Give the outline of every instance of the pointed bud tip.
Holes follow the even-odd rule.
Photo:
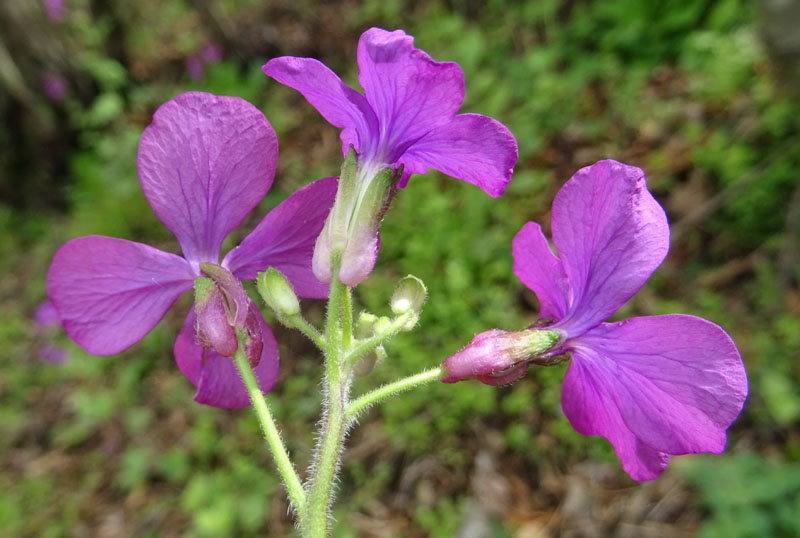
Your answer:
[[[300,306],[299,301],[288,278],[279,271],[273,267],[269,267],[266,272],[257,273],[257,289],[267,305],[281,318],[292,318],[300,313]]]
[[[529,329],[517,332],[499,330],[495,329],[478,334],[465,348],[445,360],[442,365],[449,374],[442,380],[447,383],[473,378],[490,385],[500,385],[510,383],[523,375],[530,363],[549,365],[558,363],[549,356],[542,358],[541,356],[554,349],[562,337],[559,331],[542,329]]]
[[[413,329],[417,322],[421,313],[424,303],[427,297],[427,289],[422,280],[412,275],[408,275],[399,282],[393,294],[390,302],[390,306],[393,313],[398,316],[410,311],[414,314],[409,321],[401,330],[407,331]]]

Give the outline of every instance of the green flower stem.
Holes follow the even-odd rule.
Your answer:
[[[342,349],[347,350],[352,346],[352,289],[348,286],[346,286],[343,295],[343,304],[342,313],[343,317],[342,328]]]
[[[368,353],[384,343],[402,329],[414,314],[412,311],[406,311],[393,320],[384,331],[374,334],[372,337],[359,341],[357,345],[350,350],[345,357],[345,364],[352,365]]]
[[[433,369],[427,370],[415,375],[398,380],[373,390],[352,401],[348,406],[345,414],[348,421],[352,420],[360,413],[369,407],[389,397],[410,389],[441,379],[447,375],[446,370],[441,366]]]
[[[350,302],[342,298],[350,293],[338,279],[339,262],[334,257],[333,270],[333,279],[329,298],[326,330],[325,365],[326,371],[325,386],[324,417],[320,432],[320,439],[312,466],[314,470],[309,485],[307,502],[300,519],[301,533],[304,538],[323,538],[327,536],[332,487],[339,461],[341,449],[346,431],[345,409],[347,380],[342,381],[340,360],[343,354],[342,343],[344,319],[352,319],[352,312],[342,315],[343,302],[350,308]]]
[[[240,332],[238,336],[239,346],[233,357],[236,365],[248,391],[251,401],[265,438],[271,450],[276,465],[280,473],[288,493],[290,500],[298,514],[303,513],[305,502],[305,492],[292,463],[270,411],[265,397],[259,386],[252,368],[244,350],[246,336]]]
[[[300,315],[297,315],[289,318],[290,323],[307,337],[320,349],[324,351],[326,347],[326,343],[324,338],[317,328],[311,324]]]

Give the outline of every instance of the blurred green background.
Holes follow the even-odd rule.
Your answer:
[[[425,280],[431,294],[416,332],[399,336],[386,347],[390,357],[369,377],[357,381],[356,392],[439,363],[484,329],[520,329],[536,320],[537,300],[511,273],[510,240],[526,221],[537,220],[549,231],[549,207],[555,193],[575,170],[605,157],[644,167],[651,189],[670,215],[673,244],[668,258],[650,282],[617,316],[683,312],[712,319],[734,335],[749,371],[751,393],[744,412],[731,429],[725,456],[677,456],[661,479],[640,485],[627,479],[606,440],[576,435],[559,407],[563,367],[533,370],[511,387],[492,388],[473,383],[424,387],[370,411],[349,439],[335,512],[337,537],[756,537],[800,536],[800,292],[800,121],[793,58],[770,33],[771,24],[794,22],[742,0],[644,2],[640,0],[461,0],[271,1],[237,0],[67,0],[62,17],[47,17],[43,5],[31,0],[4,0],[0,6],[0,362],[0,537],[282,537],[293,533],[286,502],[251,412],[209,408],[192,402],[193,388],[174,365],[171,348],[186,309],[175,308],[145,340],[116,357],[89,357],[58,331],[33,324],[34,308],[45,299],[45,277],[52,254],[65,240],[90,233],[124,237],[175,252],[178,244],[153,215],[140,190],[136,173],[137,140],[159,104],[189,89],[244,97],[264,111],[280,137],[281,154],[275,188],[230,239],[233,245],[272,207],[300,185],[338,171],[341,159],[338,135],[299,94],[266,78],[259,69],[268,58],[284,54],[317,57],[354,85],[356,39],[367,27],[404,28],[433,58],[459,62],[466,75],[467,98],[462,110],[490,115],[508,125],[519,141],[520,159],[507,195],[496,201],[470,185],[434,173],[414,178],[392,206],[382,227],[383,246],[374,276],[357,289],[358,304],[383,315],[395,281],[410,272]],[[306,340],[272,323],[281,346],[282,370],[271,400],[292,454],[302,466],[310,457],[320,397],[320,359]],[[47,362],[52,346],[67,348],[69,358],[60,365]],[[306,302],[309,318],[321,320],[322,303]]]

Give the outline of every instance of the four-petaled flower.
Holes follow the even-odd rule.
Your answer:
[[[670,242],[666,214],[647,189],[643,170],[608,160],[579,170],[556,195],[552,211],[552,236],[560,257],[555,257],[539,225],[530,221],[513,241],[514,274],[538,296],[541,307],[540,318],[553,320],[512,336],[499,330],[481,334],[468,347],[444,362],[451,382],[476,376],[481,380],[509,382],[523,375],[532,361],[538,363],[568,352],[572,355],[562,391],[562,409],[578,433],[604,436],[611,442],[627,473],[635,480],[655,479],[667,466],[669,455],[705,452],[722,453],[726,443],[726,430],[741,411],[748,390],[745,369],[734,342],[719,326],[700,318],[679,314],[638,317],[611,323],[604,322],[642,287],[666,256]],[[543,353],[532,352],[521,361],[519,349],[537,328],[558,336]],[[497,357],[478,356],[482,350]]]
[[[354,194],[336,202],[353,215],[370,183],[382,169],[404,167],[397,186],[404,187],[411,173],[425,174],[429,167],[476,185],[493,197],[501,196],[509,183],[518,154],[516,141],[508,129],[496,120],[479,114],[457,114],[465,95],[464,74],[456,62],[435,62],[425,51],[413,48],[413,38],[399,29],[392,32],[372,27],[361,35],[358,46],[359,81],[364,91],[363,95],[350,87],[321,62],[311,58],[283,57],[271,60],[262,68],[267,75],[297,90],[334,126],[342,128],[343,154],[352,144],[358,155],[358,179]],[[368,275],[375,263],[379,243],[377,237],[379,217],[366,222],[355,222],[351,225],[373,227],[367,234],[360,230],[346,231],[344,236],[352,239],[346,245],[330,245],[331,239],[322,234],[314,259],[314,272],[323,282],[331,281],[330,251],[337,248],[343,249],[340,279],[349,286],[357,285]],[[385,206],[375,210],[385,212]]]
[[[219,262],[222,241],[264,197],[273,182],[279,146],[274,131],[262,113],[244,100],[190,91],[161,106],[140,139],[138,167],[142,190],[157,216],[178,239],[182,249],[183,258],[136,242],[101,236],[88,236],[69,241],[56,253],[48,275],[47,290],[68,335],[90,354],[107,355],[118,353],[141,339],[155,326],[180,295],[192,288],[197,277],[204,275],[200,264],[220,264],[215,273],[231,273],[237,280],[254,279],[256,272],[274,266],[289,278],[300,296],[322,298],[328,295],[328,287],[316,280],[310,269],[313,246],[335,197],[336,180],[328,177],[302,188],[271,211],[243,241]],[[176,341],[174,351],[179,369],[197,387],[196,402],[232,409],[249,405],[249,398],[232,360],[201,344],[204,335],[197,335],[197,315],[193,306]],[[233,298],[234,318],[255,320],[255,326],[260,328],[263,350],[254,370],[262,390],[267,392],[276,380],[278,364],[277,344],[258,310],[246,299]]]

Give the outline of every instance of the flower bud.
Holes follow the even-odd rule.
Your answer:
[[[259,363],[263,349],[263,341],[260,326],[251,307],[252,303],[238,279],[225,269],[213,264],[201,263],[200,268],[208,277],[198,277],[195,281],[195,307],[197,318],[197,334],[202,346],[212,348],[223,357],[232,357],[239,345],[237,330],[243,332],[246,354],[253,368]]]
[[[378,318],[375,315],[365,311],[362,311],[357,318],[354,330],[355,337],[359,339],[364,339],[372,336],[373,332],[374,326]]]
[[[297,315],[300,313],[300,304],[292,286],[287,277],[273,267],[269,267],[266,272],[258,273],[257,282],[257,288],[259,293],[266,303],[285,324],[288,319]]]
[[[260,325],[253,311],[249,308],[244,327],[245,337],[245,349],[246,355],[252,367],[256,367],[259,363],[262,355],[264,344]]]
[[[422,280],[412,275],[408,275],[399,282],[393,294],[390,302],[390,306],[393,312],[398,316],[409,311],[413,312],[413,315],[407,323],[403,326],[401,330],[406,331],[413,329],[417,322],[427,295],[427,290]]]
[[[368,375],[374,370],[375,366],[386,358],[387,354],[383,346],[381,345],[369,353],[357,362],[354,368],[355,375],[361,377]]]
[[[387,167],[379,170],[359,168],[355,150],[351,146],[342,168],[335,203],[317,240],[312,260],[312,270],[319,280],[326,283],[331,282],[335,256],[339,265],[339,280],[349,286],[356,286],[368,276],[374,266],[379,248],[379,225],[387,209],[399,175]]]
[[[212,278],[198,277],[195,282],[195,305],[197,317],[197,326],[198,336],[204,347],[211,347],[222,356],[231,357],[238,347],[238,343],[235,328],[230,322],[228,311],[223,293]]]
[[[245,320],[250,304],[250,300],[240,281],[231,273],[226,269],[217,265],[203,262],[199,264],[200,269],[214,281],[214,282],[224,294],[226,309],[230,323],[235,326],[241,327]]]
[[[443,366],[449,375],[442,382],[451,383],[474,377],[480,381],[490,385],[507,384],[522,376],[531,362],[547,365],[554,363],[549,355],[545,355],[557,345],[561,337],[560,331],[543,329],[528,329],[523,331],[515,332],[499,330],[486,331],[475,336],[468,346],[444,361]]]
[[[374,328],[374,333],[377,334],[385,333],[389,329],[391,325],[391,319],[386,316],[381,316],[375,321]]]

